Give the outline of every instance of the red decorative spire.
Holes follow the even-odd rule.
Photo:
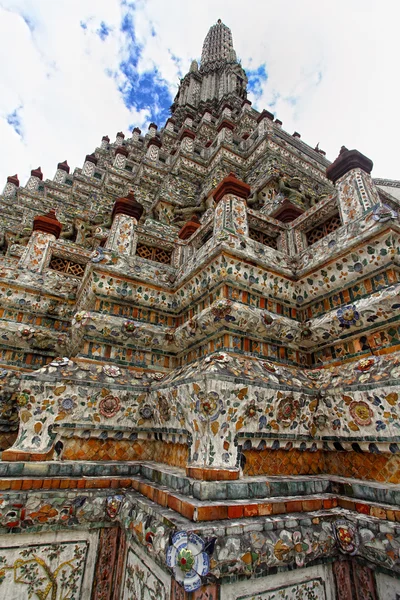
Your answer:
[[[62,229],[62,225],[57,219],[54,209],[51,209],[47,214],[34,217],[33,231],[40,231],[46,233],[52,234],[58,239],[60,235]]]
[[[57,168],[66,172],[67,173],[71,172],[70,171],[70,168],[66,160],[65,161],[58,163]]]
[[[16,186],[17,187],[19,187],[20,184],[17,173],[13,176],[8,176],[7,178],[7,182],[12,184]]]
[[[122,197],[117,199],[114,205],[112,213],[112,220],[114,220],[115,216],[119,214],[124,214],[136,218],[137,221],[139,221],[144,209],[142,205],[136,201],[134,195],[133,191],[130,191],[126,197]]]
[[[41,168],[40,166],[36,169],[31,170],[31,176],[39,178],[41,181],[43,178],[43,174],[41,170]]]
[[[227,194],[231,194],[239,197],[245,199],[247,199],[250,194],[251,190],[250,186],[244,182],[236,178],[235,174],[231,172],[228,176],[224,178],[214,191],[213,196],[217,203]]]
[[[118,132],[116,135],[117,139],[118,137],[122,137],[124,140],[125,136],[123,132]]]
[[[110,141],[110,139],[108,135],[106,135],[102,137],[102,141],[106,141],[108,144]]]

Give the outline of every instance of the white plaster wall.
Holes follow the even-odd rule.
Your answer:
[[[315,597],[316,600],[336,600],[334,580],[331,565],[318,565],[313,567],[282,572],[268,577],[259,578],[252,580],[242,581],[238,583],[223,585],[221,588],[220,600],[236,600],[240,598],[243,600],[253,600],[256,596],[258,600],[294,600],[306,597],[304,594],[304,583],[309,581],[316,580]],[[296,588],[297,584],[300,588],[296,594]]]
[[[400,600],[400,580],[382,573],[375,572],[375,576],[378,596],[379,600]]]
[[[34,580],[33,589],[43,593],[45,589],[50,583],[45,571],[38,561],[44,561],[51,571],[57,584],[42,597],[53,598],[52,593],[56,593],[56,600],[61,600],[67,597],[76,600],[86,600],[91,597],[98,542],[99,532],[77,531],[64,531],[45,534],[30,534],[6,535],[0,536],[0,598],[10,600],[23,600],[40,597],[34,593],[29,594],[29,582],[30,578]],[[61,580],[64,572],[68,577],[73,571],[76,561],[71,561],[71,568],[67,565],[57,573],[57,568],[62,563],[72,559],[76,548],[83,552],[84,556],[82,575],[76,578],[77,593],[65,596],[67,590],[62,588]],[[57,545],[59,549],[57,557],[55,546],[53,556],[46,550],[51,545]],[[24,570],[21,562],[34,558],[38,560],[27,563]],[[37,573],[43,580],[42,584],[37,582]],[[5,568],[14,565],[13,569]],[[31,568],[32,576],[28,575]]]

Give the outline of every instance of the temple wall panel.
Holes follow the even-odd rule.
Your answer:
[[[60,600],[64,598],[89,599],[92,591],[99,533],[86,531],[68,531],[64,532],[42,533],[39,538],[36,534],[25,534],[0,536],[0,597],[12,600],[25,600],[32,597]]]
[[[220,600],[251,600],[255,598],[259,600],[336,600],[335,589],[331,565],[320,565],[303,569],[296,569],[291,572],[286,572],[282,578],[282,574],[272,575],[265,579],[248,580],[229,585],[222,585],[220,589]]]
[[[125,575],[121,600],[130,600],[134,598],[149,600],[170,600],[171,594],[171,576],[161,569],[152,558],[145,554],[139,546],[133,542],[130,542],[127,552]]]

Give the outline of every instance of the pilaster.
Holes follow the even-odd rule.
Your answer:
[[[136,143],[136,141],[137,143],[141,134],[141,130],[137,127],[132,130],[132,142]]]
[[[154,136],[155,138],[156,134],[158,128],[156,124],[154,123],[150,123],[148,130],[148,135],[153,138]]]
[[[133,192],[129,192],[126,198],[120,198],[115,202],[112,214],[113,221],[110,233],[105,246],[107,250],[115,252],[128,258],[134,255],[136,250],[137,238],[136,228],[143,211],[142,205],[135,201]]]
[[[116,148],[115,153],[114,163],[113,164],[114,168],[120,169],[124,169],[126,164],[126,160],[129,154],[128,150],[124,147],[120,146]]]
[[[191,153],[193,152],[195,135],[191,130],[185,129],[184,129],[180,136],[181,144],[181,148],[184,152]]]
[[[37,191],[39,185],[43,178],[43,175],[39,166],[38,168],[31,171],[31,175],[25,187],[26,190],[31,191]]]
[[[225,142],[231,144],[233,141],[233,134],[234,124],[230,121],[226,119],[223,119],[218,128],[218,140],[220,143]]]
[[[259,135],[261,136],[268,132],[272,131],[273,127],[273,125],[274,115],[268,111],[264,109],[257,119]]]
[[[89,154],[91,155],[86,155],[85,160],[82,171],[82,175],[89,177],[93,176],[95,170],[95,166],[96,166],[98,161],[94,154]]]
[[[16,175],[7,177],[7,182],[5,186],[3,191],[3,195],[8,198],[16,196],[20,183],[19,182],[17,174]]]
[[[161,146],[161,142],[158,138],[152,137],[149,141],[147,149],[146,156],[149,160],[154,161],[154,162],[158,160],[159,152]]]
[[[165,126],[165,130],[170,132],[174,132],[174,128],[175,120],[172,118],[168,118],[168,119]]]
[[[107,135],[102,137],[101,145],[101,149],[105,150],[107,149],[110,142],[110,138]]]
[[[380,202],[378,193],[370,175],[373,165],[371,160],[356,150],[348,150],[343,146],[338,157],[327,169],[326,176],[335,184],[338,195],[338,202],[342,218],[343,224],[345,224],[356,219]]]
[[[230,233],[247,236],[248,234],[247,211],[246,200],[250,194],[250,186],[237,178],[232,172],[218,185],[213,195],[217,205],[214,220],[214,235],[226,230]]]
[[[20,259],[19,264],[20,268],[40,273],[42,272],[47,263],[50,249],[50,244],[58,238],[61,232],[62,224],[58,221],[54,210],[51,211],[45,215],[41,215],[34,218],[33,231],[26,247]]]
[[[59,184],[63,184],[65,181],[66,177],[69,173],[70,172],[70,168],[66,160],[63,162],[59,162],[57,166],[57,170],[53,179],[54,182]]]
[[[116,138],[115,143],[117,146],[121,146],[123,143],[125,136],[123,132],[119,132],[116,134]]]

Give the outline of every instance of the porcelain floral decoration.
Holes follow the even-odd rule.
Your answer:
[[[172,544],[168,548],[166,558],[167,565],[173,569],[175,578],[178,583],[184,587],[185,591],[190,592],[197,590],[202,585],[202,581],[201,577],[206,575],[209,571],[210,565],[210,560],[208,555],[204,550],[205,545],[203,540],[195,534],[181,531],[174,534],[172,538]]]

